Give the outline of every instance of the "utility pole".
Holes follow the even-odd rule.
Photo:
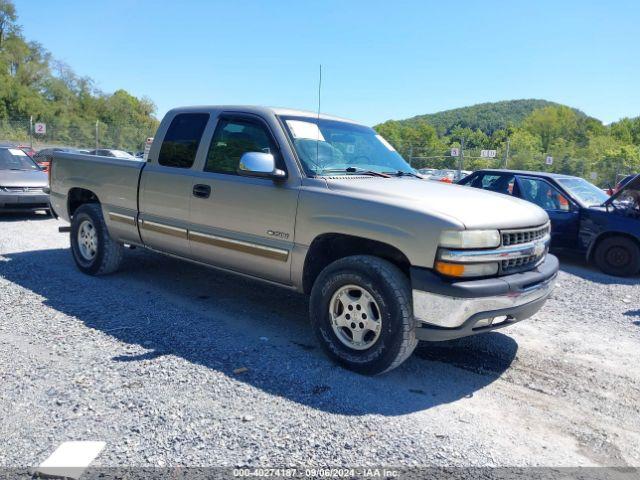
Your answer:
[[[30,148],[33,149],[33,134],[32,136],[33,128],[33,116],[31,115],[30,117],[29,132]]]
[[[410,166],[412,166],[413,150],[413,145],[411,145],[409,149],[409,162],[408,162]]]
[[[506,147],[504,165],[504,169],[508,168],[509,155],[510,147],[510,139],[511,138],[507,137],[506,142]]]
[[[458,165],[458,178],[461,178],[461,170],[463,169],[464,161],[464,151],[465,141],[464,137],[461,137],[461,145],[459,158]]]
[[[96,120],[95,131],[95,149],[98,150],[99,146],[99,120]]]

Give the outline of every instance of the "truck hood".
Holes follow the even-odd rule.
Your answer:
[[[0,186],[13,187],[46,187],[48,184],[48,175],[44,172],[40,170],[0,170]]]
[[[459,185],[407,177],[395,178],[360,177],[335,177],[326,178],[329,190],[371,198],[372,200],[422,211],[426,214],[434,214],[452,218],[465,225],[466,229],[493,228],[522,228],[544,224],[548,221],[548,216],[544,210],[533,204],[510,196]]]
[[[619,191],[614,194],[601,205],[605,206],[611,203],[615,200],[620,197],[623,193],[631,190],[640,191],[640,174],[633,178],[624,185]]]

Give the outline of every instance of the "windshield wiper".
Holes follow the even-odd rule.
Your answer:
[[[343,169],[325,169],[321,170],[320,174],[329,173],[345,173],[354,174],[367,175],[386,178],[390,178],[390,175],[386,173],[371,170],[361,169],[354,167],[348,167]]]
[[[399,177],[408,176],[418,178],[423,178],[419,175],[411,172],[408,172],[399,170],[395,172],[382,172],[388,175],[393,176]]]

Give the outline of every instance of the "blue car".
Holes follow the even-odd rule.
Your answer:
[[[547,212],[551,221],[551,247],[557,250],[566,250],[583,254],[588,261],[592,261],[605,273],[617,276],[630,276],[640,273],[640,175],[635,176],[619,191],[611,197],[589,182],[579,177],[551,173],[508,170],[479,170],[461,180],[460,184],[518,197],[536,204]]]

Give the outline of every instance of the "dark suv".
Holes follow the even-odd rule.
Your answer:
[[[618,276],[630,276],[640,272],[640,174],[629,180],[617,193],[610,197],[596,186],[579,177],[551,173],[508,170],[480,170],[461,180],[459,184],[483,189],[521,198],[536,204],[546,211],[551,221],[551,247],[578,252],[594,263],[606,273]]]

